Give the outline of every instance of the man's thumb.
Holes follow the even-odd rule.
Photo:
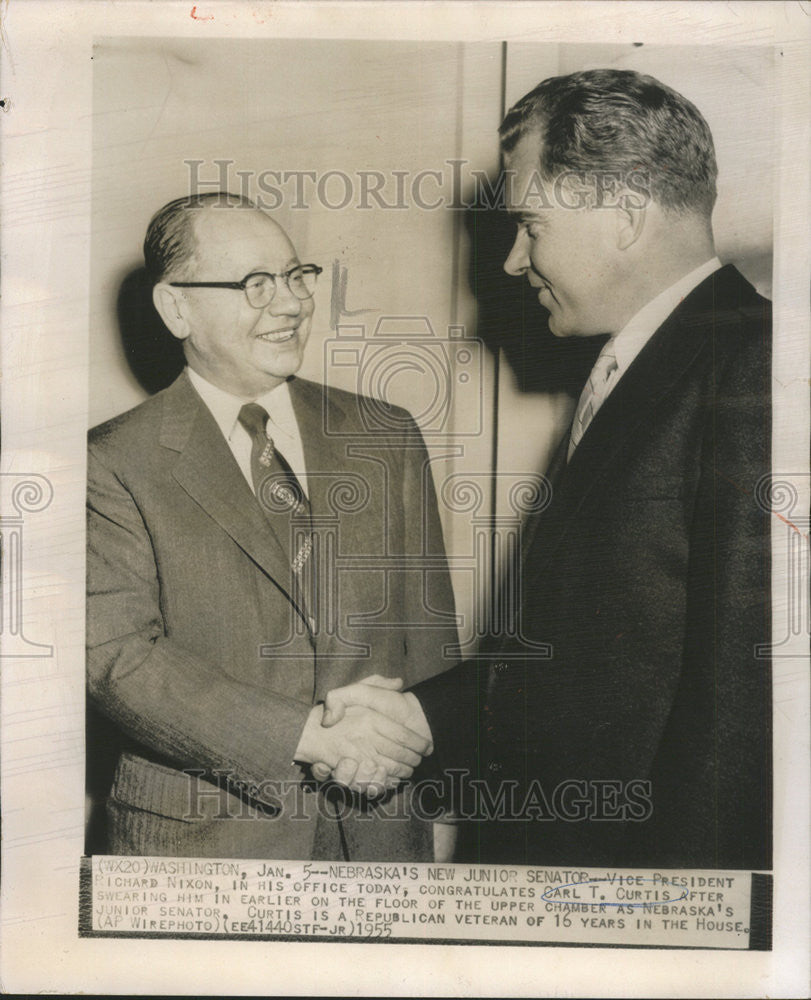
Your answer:
[[[324,709],[321,721],[321,725],[328,728],[335,725],[345,717],[346,705],[342,698],[334,692],[329,692],[326,696],[324,702]]]

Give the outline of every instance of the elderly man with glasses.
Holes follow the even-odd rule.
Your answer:
[[[321,727],[322,701],[328,691],[376,672],[379,684],[397,676],[412,684],[443,668],[443,651],[456,643],[452,597],[427,455],[418,429],[405,410],[388,413],[387,434],[370,435],[368,420],[375,411],[361,397],[296,378],[310,332],[319,266],[301,262],[283,228],[245,198],[219,193],[180,198],[161,209],[150,222],[143,249],[156,307],[170,333],[182,341],[187,367],[171,387],[90,432],[88,477],[88,685],[91,702],[114,725],[120,758],[107,801],[106,851],[116,854],[307,859],[430,860],[432,824],[408,807],[406,779],[431,747],[429,734],[358,708],[336,727]],[[307,764],[321,761],[336,767],[346,757],[365,761],[355,793],[316,784]]]

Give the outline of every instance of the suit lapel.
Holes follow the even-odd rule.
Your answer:
[[[345,443],[343,438],[329,438],[326,433],[327,422],[331,428],[338,428],[343,421],[343,411],[331,401],[325,388],[310,381],[294,378],[288,384],[295,414],[301,436],[307,473],[310,504],[314,518],[334,513],[328,501],[329,488],[336,475],[344,471],[338,457]]]
[[[361,432],[341,433],[347,425],[345,412],[326,386],[295,378],[289,382],[293,405],[303,442],[311,506],[317,536],[321,519],[321,542],[326,534],[324,526],[334,525],[337,532],[333,560],[347,553],[355,555],[368,550],[368,538],[364,537],[365,525],[383,523],[382,498],[372,490],[367,506],[358,512],[344,511],[338,516],[336,501],[330,501],[330,489],[353,475],[368,479],[370,461],[351,457],[349,447],[363,438]],[[339,659],[356,658],[363,650],[346,639],[342,625],[347,625],[347,616],[355,606],[352,587],[357,574],[345,571],[337,581],[326,562],[328,555],[321,544],[319,559],[319,590],[322,600],[321,617],[316,649],[323,665],[333,658]]]
[[[291,398],[302,441],[316,546],[314,552],[318,599],[321,603],[318,612],[319,626],[315,638],[315,645],[319,658],[327,656],[338,643],[332,623],[327,619],[333,616],[336,581],[332,578],[331,567],[326,563],[330,556],[326,548],[326,539],[330,524],[334,521],[335,511],[329,501],[330,487],[346,468],[340,457],[346,441],[342,438],[330,438],[326,432],[326,426],[337,428],[343,420],[343,411],[330,401],[326,387],[294,377],[289,383]],[[338,550],[347,551],[346,545],[347,519],[342,517],[335,548],[331,552],[331,558],[338,558]]]
[[[534,541],[533,558],[542,553],[542,558],[530,571],[535,572],[557,549],[564,540],[568,527],[591,492],[602,484],[611,471],[618,466],[621,454],[629,439],[643,431],[655,417],[656,408],[667,404],[667,399],[707,344],[714,320],[715,282],[727,279],[732,268],[725,268],[712,275],[694,289],[648,341],[596,415],[568,464],[564,467],[568,433],[563,440],[550,467],[554,492],[552,501],[529,531],[529,538]]]
[[[566,471],[566,463],[571,426],[570,421],[551,459],[545,475],[551,489],[551,496],[553,501]],[[522,562],[526,563],[539,529],[546,515],[542,513],[527,518],[522,529],[522,540],[521,544]]]
[[[286,553],[243,475],[227,443],[209,410],[200,398],[184,372],[165,395],[160,445],[180,453],[172,474],[181,486],[235,542],[255,562],[269,575],[291,600],[291,569]]]

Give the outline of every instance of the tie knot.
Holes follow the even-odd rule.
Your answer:
[[[266,436],[266,426],[268,418],[268,412],[256,402],[244,404],[239,412],[238,419],[241,425],[255,438],[257,435]]]

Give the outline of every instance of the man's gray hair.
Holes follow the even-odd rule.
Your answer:
[[[193,223],[195,211],[211,207],[224,208],[256,208],[255,203],[245,196],[220,191],[185,196],[174,200],[162,207],[152,218],[148,227],[143,248],[146,270],[154,285],[170,277],[179,280],[191,278],[190,269],[193,262],[196,246]]]

